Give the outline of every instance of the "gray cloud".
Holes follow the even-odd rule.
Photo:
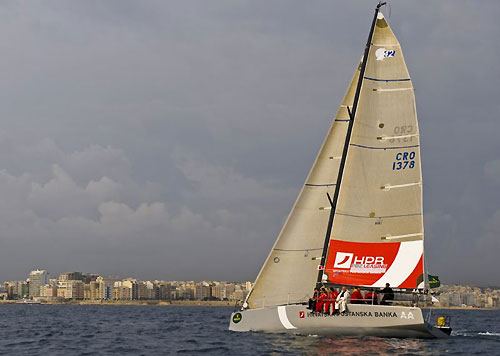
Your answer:
[[[120,0],[103,2],[9,1],[0,4],[0,186],[0,279],[24,278],[31,268],[46,268],[54,274],[73,269],[146,278],[253,279],[273,243],[318,150],[363,49],[374,5],[373,1],[351,2],[240,1],[142,2]],[[399,39],[415,86],[422,141],[427,259],[431,271],[447,282],[469,282],[499,284],[496,265],[499,236],[499,122],[497,43],[500,30],[495,17],[500,7],[499,2],[393,2],[389,21]]]

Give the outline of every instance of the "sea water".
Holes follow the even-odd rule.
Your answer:
[[[0,354],[4,355],[166,355],[173,354],[196,355],[336,355],[440,355],[444,354],[485,355],[500,355],[500,311],[482,310],[432,310],[433,318],[442,315],[450,316],[454,330],[451,338],[426,340],[367,337],[326,337],[255,333],[236,333],[227,330],[232,309],[227,307],[171,306],[111,306],[15,305],[0,305]]]

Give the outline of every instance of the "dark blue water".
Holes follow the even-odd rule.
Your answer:
[[[448,339],[423,340],[415,339],[393,339],[369,337],[320,337],[254,333],[235,333],[227,330],[231,308],[220,307],[144,306],[61,306],[39,305],[0,305],[0,354],[15,355],[164,355],[172,354],[202,355],[332,355],[440,355],[444,354],[485,355],[500,355],[500,311],[464,310],[433,311],[434,315],[451,315],[454,328],[453,337]]]

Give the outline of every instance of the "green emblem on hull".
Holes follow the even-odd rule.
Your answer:
[[[242,319],[242,314],[240,313],[235,313],[232,320],[235,324],[240,322]]]

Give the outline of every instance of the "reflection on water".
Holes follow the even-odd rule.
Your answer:
[[[389,338],[367,337],[345,337],[289,336],[281,334],[272,336],[270,342],[276,350],[293,350],[305,355],[330,355],[334,354],[345,355],[384,355],[389,354],[396,355],[403,354],[428,355],[430,351],[428,345],[428,341],[416,339],[401,339]]]
[[[421,341],[412,339],[387,339],[371,337],[356,338],[326,338],[319,343],[316,352],[318,354],[324,355],[333,353],[366,355],[369,354],[385,354],[389,351],[394,354],[400,353],[405,354],[409,352],[416,353],[420,352],[425,353],[422,349],[423,344]]]

